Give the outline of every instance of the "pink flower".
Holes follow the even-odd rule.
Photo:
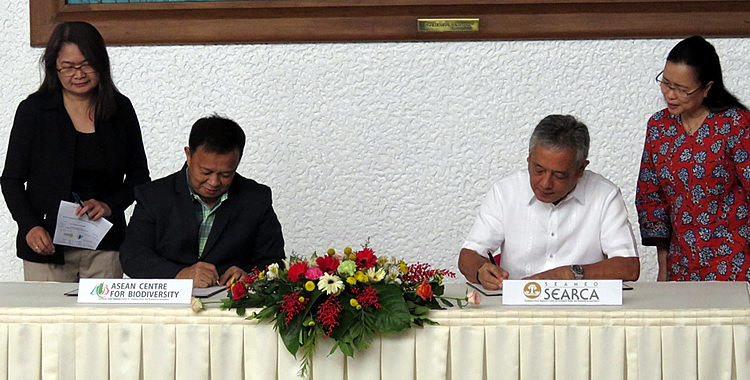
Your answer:
[[[479,305],[481,301],[481,297],[479,293],[475,290],[470,290],[472,291],[467,292],[466,296],[467,298],[467,302],[472,305]]]
[[[311,280],[316,280],[320,278],[323,274],[323,273],[319,268],[315,267],[311,267],[306,270],[304,275],[306,279]]]

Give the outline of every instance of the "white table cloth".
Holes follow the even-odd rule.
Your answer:
[[[634,283],[634,290],[623,292],[623,306],[539,307],[503,307],[500,297],[484,297],[482,306],[431,312],[430,317],[441,325],[410,329],[400,334],[387,334],[377,337],[368,350],[348,359],[339,353],[327,356],[332,343],[320,337],[309,379],[337,380],[342,379],[477,379],[750,379],[750,294],[747,283]],[[38,283],[0,283],[0,379],[155,379],[297,379],[298,363],[286,350],[271,325],[245,320],[234,313],[213,308],[195,315],[187,306],[162,307],[147,305],[79,305],[74,298],[61,295],[76,284]],[[466,290],[463,284],[450,284],[449,292],[460,296]]]

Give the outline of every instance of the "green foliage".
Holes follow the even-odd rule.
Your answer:
[[[307,261],[293,255],[283,267],[270,266],[264,271],[252,274],[240,283],[233,284],[227,294],[228,298],[221,301],[221,308],[227,310],[235,309],[239,315],[245,315],[246,309],[261,309],[252,313],[248,318],[273,323],[288,351],[296,357],[299,352],[301,362],[300,375],[304,376],[308,369],[315,350],[316,339],[320,335],[331,338],[335,341],[329,355],[339,350],[346,356],[353,357],[355,352],[367,349],[377,333],[398,333],[413,326],[436,325],[429,317],[430,310],[453,306],[443,295],[444,289],[442,280],[446,272],[436,271],[428,272],[429,266],[422,264],[419,270],[421,274],[411,275],[412,282],[406,281],[404,276],[409,268],[403,261],[378,259],[368,247],[359,252],[346,252],[335,259],[325,255],[320,258],[315,254]],[[337,260],[341,270],[318,271],[320,277],[306,278],[308,269],[331,266],[331,260]],[[232,288],[243,285],[248,292],[237,299],[232,299]],[[239,287],[237,294],[242,294],[243,289]]]

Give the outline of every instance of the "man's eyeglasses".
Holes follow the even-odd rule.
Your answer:
[[[682,88],[673,86],[668,82],[664,80],[663,75],[663,70],[655,77],[655,81],[660,84],[661,90],[665,93],[670,90],[674,92],[677,97],[685,99],[692,95],[704,87],[703,84],[694,90],[688,91]]]
[[[92,66],[87,63],[82,63],[84,64],[68,66],[56,69],[61,75],[67,77],[71,77],[75,75],[79,70],[86,74],[92,74],[96,72],[96,71]]]

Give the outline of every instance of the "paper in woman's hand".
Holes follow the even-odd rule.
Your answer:
[[[112,223],[103,218],[93,221],[86,215],[78,217],[75,212],[79,205],[71,202],[61,201],[59,209],[53,243],[56,244],[80,248],[91,249],[96,249],[103,238],[112,227]]]

